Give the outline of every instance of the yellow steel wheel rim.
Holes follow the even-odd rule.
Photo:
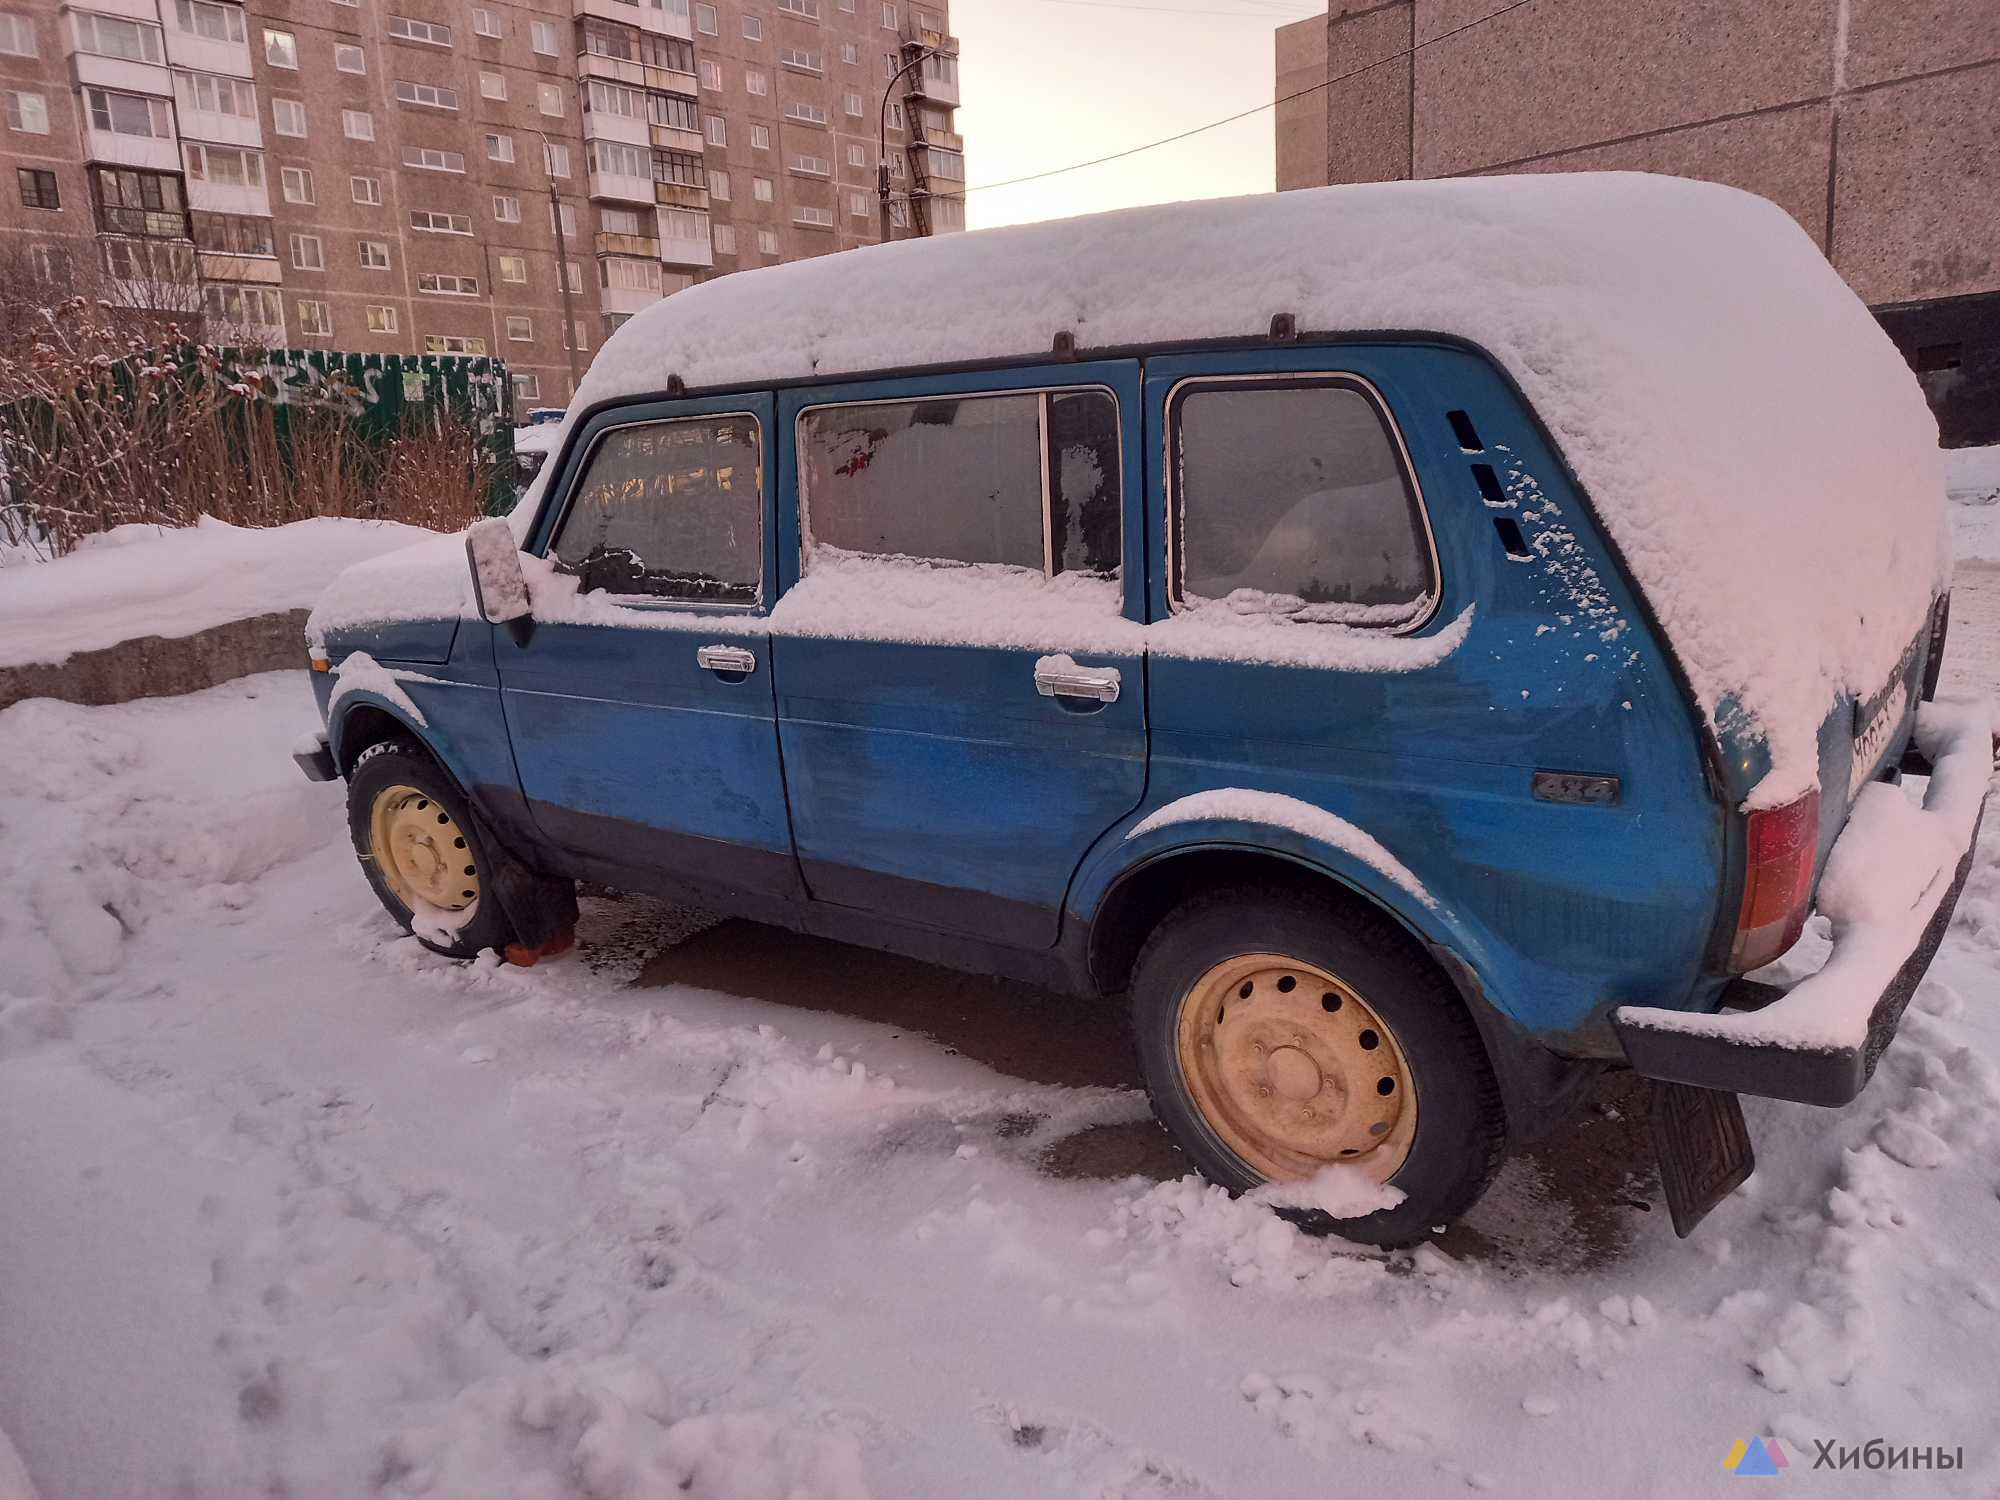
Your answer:
[[[447,811],[429,793],[404,785],[391,785],[377,793],[370,811],[370,851],[385,881],[397,898],[414,913],[424,906],[450,912],[464,911],[478,900],[480,885],[473,853],[461,829]]]
[[[1405,1163],[1415,1134],[1419,1104],[1414,1080],[1393,1032],[1351,986],[1317,966],[1269,952],[1242,955],[1215,965],[1199,978],[1181,1000],[1176,1047],[1182,1073],[1198,1111],[1223,1143],[1253,1169],[1272,1181],[1306,1179],[1328,1165],[1349,1165],[1384,1183]]]

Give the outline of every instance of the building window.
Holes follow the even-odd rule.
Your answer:
[[[726,202],[731,200],[731,180],[728,171],[714,170],[709,172],[709,191],[712,199]]]
[[[442,233],[468,236],[473,232],[469,215],[430,210],[411,210],[410,215],[410,226],[413,231],[435,233]]]
[[[465,169],[465,159],[462,153],[426,147],[404,147],[403,162],[405,166],[423,170],[463,173]]]
[[[366,52],[361,46],[348,44],[335,45],[334,52],[335,67],[339,71],[352,74],[366,74]]]
[[[15,132],[46,135],[50,130],[46,99],[42,93],[20,91],[7,91],[5,95],[5,116],[7,124]]]
[[[308,130],[306,111],[302,101],[290,99],[273,98],[271,104],[274,132],[279,135],[298,138],[306,137]]]
[[[37,41],[32,19],[26,16],[0,12],[0,54],[29,58],[38,57]]]
[[[296,38],[292,32],[265,28],[263,32],[264,50],[268,66],[296,71],[298,67],[298,56]]]
[[[492,208],[493,216],[497,222],[517,224],[521,222],[521,199],[516,195],[495,195],[492,199]]]
[[[321,271],[325,270],[323,242],[319,236],[292,234],[289,238],[290,256],[293,267],[300,270]]]
[[[480,93],[483,98],[503,101],[508,98],[508,89],[505,77],[498,73],[482,71],[479,76]]]
[[[753,124],[751,128],[751,144],[754,150],[764,151],[770,149],[770,135],[768,126],[760,124]]]
[[[820,228],[831,228],[834,222],[834,216],[830,210],[811,206],[797,206],[794,212],[794,222],[804,226]]]
[[[21,202],[24,207],[47,210],[59,210],[61,206],[57,176],[51,169],[17,168],[17,178]]]
[[[424,352],[430,354],[457,354],[483,356],[487,351],[485,338],[448,335],[426,335],[424,341]]]
[[[826,112],[818,106],[805,101],[794,100],[787,102],[784,108],[784,114],[787,119],[803,123],[825,126],[828,119]]]
[[[188,110],[255,120],[257,113],[254,88],[246,81],[230,77],[200,73],[175,73],[177,88]]]
[[[817,74],[823,72],[823,54],[814,50],[792,47],[785,47],[780,50],[780,61],[783,65],[799,70]]]
[[[564,239],[574,239],[576,232],[575,204],[563,202],[551,207],[551,224],[552,232],[559,232]]]
[[[401,103],[443,110],[456,111],[459,107],[459,96],[455,89],[437,85],[403,80],[395,82],[395,96]]]
[[[858,49],[855,43],[842,43],[841,50],[842,63],[851,66],[858,65]]]
[[[228,328],[283,335],[282,303],[278,293],[270,288],[212,284],[204,287],[204,302],[208,318]]]
[[[368,332],[376,334],[395,334],[398,330],[398,320],[397,309],[391,305],[369,305],[366,310],[366,321]]]
[[[450,47],[452,40],[451,29],[447,25],[392,15],[386,18],[386,29],[389,36],[395,39],[441,47]]]
[[[520,342],[533,341],[532,319],[526,316],[510,315],[505,318],[506,337],[511,341]]]
[[[601,259],[601,279],[605,288],[658,292],[660,288],[661,265],[657,260],[612,256]]]
[[[747,93],[754,97],[763,97],[768,95],[768,80],[765,74],[757,70],[745,70],[745,88]]]
[[[547,171],[552,178],[567,179],[571,174],[571,160],[569,147],[565,144],[548,143],[545,152]]]
[[[590,168],[593,172],[632,178],[649,178],[653,175],[651,155],[646,148],[615,141],[593,140],[586,145]]]
[[[358,242],[358,256],[360,268],[367,270],[390,270],[390,253],[388,243],[379,241],[363,240]]]
[[[694,7],[696,29],[703,35],[712,36],[719,36],[719,17],[716,7],[712,4],[697,3]]]
[[[887,114],[889,129],[900,131],[904,128],[904,113],[902,103],[893,101],[889,106]]]
[[[734,225],[717,223],[712,226],[712,240],[714,251],[719,254],[734,255],[737,249]]]
[[[368,111],[352,110],[342,110],[343,132],[347,138],[362,141],[372,141],[374,137],[372,115]]]
[[[75,11],[71,13],[77,51],[128,61],[155,64],[164,62],[162,38],[158,27],[122,17]]]
[[[665,149],[652,152],[652,174],[654,181],[692,188],[702,187],[707,180],[702,158],[692,153]]]
[[[246,215],[197,211],[193,215],[193,237],[198,247],[204,250],[233,255],[271,258],[276,255],[271,219]]]
[[[849,208],[852,215],[859,217],[867,217],[870,211],[869,197],[863,192],[850,192],[849,197]]]
[[[709,145],[720,147],[727,145],[727,133],[726,118],[718,115],[710,115],[705,118],[705,138]],[[759,127],[753,127],[753,143],[756,131]]]
[[[773,231],[766,229],[759,229],[758,234],[759,251],[763,254],[769,256],[775,256],[779,253],[777,236]]]
[[[763,37],[763,29],[761,19],[757,17],[747,15],[742,18],[742,33],[745,39],[755,41],[761,41]]]
[[[780,11],[806,18],[816,20],[819,16],[818,0],[777,0],[777,6]]]
[[[213,3],[209,0],[175,0],[174,12],[176,25],[183,33],[207,40],[240,43],[246,42],[246,33],[243,10],[240,6]],[[4,29],[4,21],[0,21],[0,29]]]
[[[592,79],[587,82],[586,107],[592,114],[611,115],[634,119],[644,117],[648,111],[644,93],[640,90]]]
[[[539,401],[540,397],[539,379],[537,374],[516,372],[511,374],[515,397],[520,400],[527,402]]]
[[[491,38],[500,38],[503,34],[498,17],[492,10],[482,7],[474,7],[471,12],[472,28],[476,35]]]
[[[165,99],[92,88],[84,90],[91,128],[119,135],[165,139],[172,139],[171,111]]]
[[[846,92],[844,96],[844,113],[850,117],[861,117],[864,112],[864,105],[862,95],[856,92]]]
[[[823,177],[831,175],[831,163],[823,158],[807,154],[799,154],[794,157],[791,170],[798,174]]]
[[[489,160],[504,163],[513,163],[515,159],[514,145],[511,136],[500,134],[487,134],[484,138],[486,155]]]
[[[699,128],[697,116],[697,103],[694,98],[674,94],[649,91],[647,95],[647,117],[652,125],[693,133]]]
[[[253,151],[187,142],[183,149],[189,178],[228,188],[260,188],[265,182],[261,155]]]
[[[762,203],[770,203],[774,201],[774,184],[771,179],[759,176],[753,178],[753,197],[755,201]]]
[[[317,300],[300,300],[297,304],[299,319],[299,331],[303,336],[316,337],[331,337],[332,325],[327,303]]]
[[[538,86],[538,105],[540,113],[546,116],[561,117],[565,114],[564,92],[560,86],[548,83],[543,83]]]
[[[437,295],[466,296],[479,296],[479,281],[477,277],[435,273],[421,273],[418,278],[418,288],[420,292]]]
[[[281,171],[281,193],[286,202],[300,204],[314,204],[312,170],[298,167],[283,167]]]
[[[720,64],[709,60],[703,60],[699,63],[701,88],[710,91],[721,91],[724,86],[722,70]]]
[[[885,0],[880,6],[881,26],[893,30],[898,28],[898,11],[896,5]]]
[[[372,176],[355,175],[350,177],[351,197],[356,204],[379,205],[383,202],[380,180]]]
[[[497,257],[497,268],[500,281],[504,283],[517,284],[525,284],[528,279],[525,256],[503,254]]]
[[[866,168],[866,152],[863,146],[851,143],[846,149],[846,159],[849,166],[856,168]]]
[[[531,46],[534,53],[550,56],[556,56],[559,50],[558,33],[554,23],[535,19],[531,24]]]
[[[605,233],[636,236],[640,234],[639,210],[602,208],[599,215],[600,230]]]

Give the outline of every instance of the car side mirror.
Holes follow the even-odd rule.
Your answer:
[[[502,518],[487,518],[468,528],[465,545],[478,609],[482,619],[493,625],[507,625],[516,642],[524,645],[532,629],[532,608],[519,550],[509,523]]]

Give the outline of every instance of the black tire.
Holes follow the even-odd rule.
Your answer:
[[[1214,966],[1244,955],[1275,952],[1321,968],[1350,986],[1392,1031],[1420,1100],[1409,1151],[1389,1182],[1406,1196],[1397,1206],[1346,1220],[1315,1211],[1283,1210],[1284,1216],[1310,1230],[1386,1247],[1415,1244],[1466,1212],[1484,1192],[1505,1155],[1505,1115],[1495,1077],[1476,1029],[1452,983],[1391,920],[1356,904],[1317,900],[1296,890],[1234,888],[1195,898],[1165,917],[1146,941],[1135,966],[1132,995],[1136,1043],[1145,1082],[1159,1123],[1205,1177],[1236,1194],[1251,1191],[1269,1180],[1225,1142],[1203,1115],[1183,1070],[1177,1042],[1183,999]]]
[[[426,750],[409,740],[388,740],[366,748],[358,758],[348,779],[347,798],[351,839],[366,878],[387,912],[429,950],[451,958],[470,959],[489,949],[503,948],[514,939],[510,925],[492,887],[493,861],[486,850],[479,825],[457,787]],[[470,919],[453,932],[451,941],[443,942],[416,930],[415,914],[390,886],[372,848],[371,816],[377,796],[397,785],[419,790],[452,820],[466,844],[465,857],[482,878]]]

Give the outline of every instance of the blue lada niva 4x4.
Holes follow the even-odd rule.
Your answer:
[[[678,896],[769,923],[1058,987],[1093,1005],[1124,994],[1159,1121],[1206,1176],[1236,1192],[1273,1182],[1316,1223],[1380,1244],[1410,1242],[1471,1205],[1512,1143],[1548,1128],[1607,1064],[1652,1077],[1668,1198],[1683,1231],[1749,1170],[1738,1093],[1838,1106],[1864,1087],[1953,911],[1993,760],[1985,707],[1933,703],[1949,597],[1935,426],[1897,354],[1803,233],[1763,199],[1673,178],[1585,175],[1357,187],[1156,209],[879,247],[720,278],[665,299],[611,337],[571,403],[559,446],[514,516],[351,570],[315,610],[310,637],[326,731],[298,753],[309,774],[346,779],[360,864],[388,911],[440,954],[539,953],[567,941],[578,877]],[[1832,941],[1823,965],[1788,988],[1752,975],[1791,949],[1815,906]]]

